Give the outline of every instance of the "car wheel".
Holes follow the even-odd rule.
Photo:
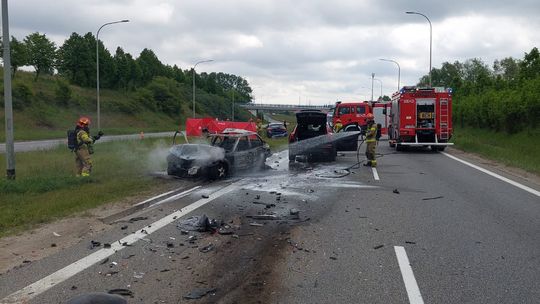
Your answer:
[[[291,154],[289,154],[289,162],[295,162],[296,156],[297,155]]]
[[[174,165],[169,164],[167,168],[167,174],[173,176],[178,176],[178,173],[175,167],[174,166]]]
[[[446,147],[447,146],[438,146],[438,149],[436,150],[440,151],[444,151]]]
[[[210,179],[219,179],[224,178],[226,177],[228,173],[228,169],[227,165],[223,162],[219,162],[219,163],[215,165],[210,168],[209,175]]]

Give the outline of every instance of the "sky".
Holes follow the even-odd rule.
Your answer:
[[[197,72],[222,72],[239,75],[247,79],[253,89],[254,103],[316,104],[332,104],[337,100],[348,101],[367,100],[371,99],[371,75],[375,72],[374,95],[391,95],[398,87],[398,69],[396,64],[378,60],[383,58],[397,61],[401,68],[401,85],[413,85],[429,71],[429,23],[423,16],[404,13],[408,11],[421,12],[431,20],[433,31],[432,57],[434,68],[445,62],[464,61],[470,58],[480,58],[490,65],[497,59],[508,57],[521,58],[534,47],[540,47],[540,3],[536,0],[456,0],[450,1],[426,0],[198,0],[9,0],[10,34],[21,39],[33,32],[44,33],[59,46],[73,32],[81,33],[95,32],[103,23],[125,19],[131,22],[107,26],[100,33],[100,39],[113,54],[118,45],[136,57],[144,47],[152,49],[163,63],[189,69],[198,61],[212,59],[214,62],[197,65]]]

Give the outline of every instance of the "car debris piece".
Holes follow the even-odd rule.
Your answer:
[[[53,243],[49,246],[53,247],[57,247],[57,244],[55,243]]]
[[[207,199],[210,197],[208,195],[204,195],[203,193],[202,198]]]
[[[167,249],[168,248],[174,248],[175,247],[174,243],[170,242],[166,242]]]
[[[58,237],[62,236],[56,232],[53,232],[53,235],[57,237]]]
[[[422,198],[423,201],[432,200],[434,200],[439,199],[445,197],[443,196],[438,196],[434,197]]]
[[[128,303],[125,299],[118,295],[114,294],[110,294],[98,292],[93,292],[95,293],[90,293],[79,295],[74,298],[70,299],[66,304],[91,304],[95,303],[110,304],[126,304]],[[76,286],[72,286],[72,290],[78,289]]]
[[[205,253],[212,251],[215,247],[211,242],[210,244],[199,249],[200,252]]]
[[[103,246],[105,248],[111,248],[111,244],[107,243],[104,243]]]
[[[333,256],[328,257],[333,260],[337,260],[337,257]]]
[[[261,227],[265,225],[264,224],[253,222],[248,224],[251,226]]]
[[[126,230],[128,227],[128,225],[125,225],[120,228],[122,230]]]
[[[100,247],[101,246],[101,242],[97,241],[91,240],[90,245],[90,249],[92,249],[96,247]]]
[[[260,199],[260,195],[256,195],[255,199],[258,199],[256,200]]]
[[[215,288],[197,288],[195,289],[194,289],[186,295],[185,294],[184,299],[199,299],[205,296],[210,293],[214,293],[218,290]]]
[[[145,273],[141,272],[134,272],[134,276],[133,277],[137,279],[141,279],[143,278]]]
[[[148,217],[145,217],[141,216],[139,217],[134,217],[129,219],[128,222],[132,223],[134,222],[148,219]]]
[[[372,248],[376,250],[381,248],[385,246],[382,244],[380,245],[375,246]]]
[[[210,219],[205,215],[200,216],[193,216],[186,219],[182,220],[177,224],[177,228],[181,230],[188,231],[209,232],[213,232],[218,229],[221,225],[220,221],[214,219]]]
[[[218,233],[222,235],[230,235],[234,233],[234,232],[230,226],[226,225],[224,227],[220,227],[218,230]]]
[[[292,208],[288,211],[290,211],[290,215],[299,215],[299,211],[300,212],[297,208]]]
[[[399,190],[397,188],[393,190],[393,193],[398,194],[400,194]]]
[[[247,215],[246,217],[255,219],[266,220],[275,220],[279,219],[279,217],[273,214],[261,214],[259,215]]]
[[[112,289],[108,291],[108,294],[113,294],[117,295],[128,296],[133,297],[134,293],[130,290],[128,289],[124,289],[121,288],[117,289]]]
[[[107,258],[106,258],[99,263],[101,265],[102,265],[106,264],[109,260],[108,256]]]
[[[406,244],[416,244],[416,242],[412,241],[405,241]]]

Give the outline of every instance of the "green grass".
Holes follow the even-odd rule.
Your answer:
[[[153,188],[163,187],[163,181],[150,177],[147,173],[152,171],[163,170],[167,167],[165,157],[170,143],[169,139],[146,139],[142,141],[130,141],[103,143],[95,147],[96,152],[92,157],[94,165],[94,169],[90,178],[75,178],[75,155],[64,147],[49,151],[18,153],[16,157],[16,169],[17,177],[15,181],[0,180],[0,237],[34,227],[38,224],[47,222],[83,211],[127,197],[146,193]],[[5,155],[1,154],[0,159],[0,172],[5,173]]]
[[[455,128],[453,140],[457,148],[467,152],[472,152],[507,165],[517,167],[536,174],[540,174],[540,129],[534,129],[525,131],[515,134],[511,134],[496,132],[484,129],[464,128]]]

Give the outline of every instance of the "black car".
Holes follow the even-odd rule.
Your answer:
[[[237,129],[226,129],[222,133],[209,135],[210,145],[206,144],[184,144],[176,145],[171,148],[167,157],[168,166],[167,170],[167,174],[181,177],[194,176],[202,176],[214,179],[222,178],[237,170],[256,169],[264,168],[266,159],[271,153],[268,145],[254,132]]]
[[[335,161],[337,153],[331,130],[327,123],[327,115],[319,110],[302,110],[296,114],[297,124],[289,137],[289,161],[295,161],[297,156],[301,155],[307,157],[308,161],[317,160]]]
[[[266,129],[266,134],[268,138],[281,137],[286,137],[288,134],[287,130],[283,123],[269,123]]]

